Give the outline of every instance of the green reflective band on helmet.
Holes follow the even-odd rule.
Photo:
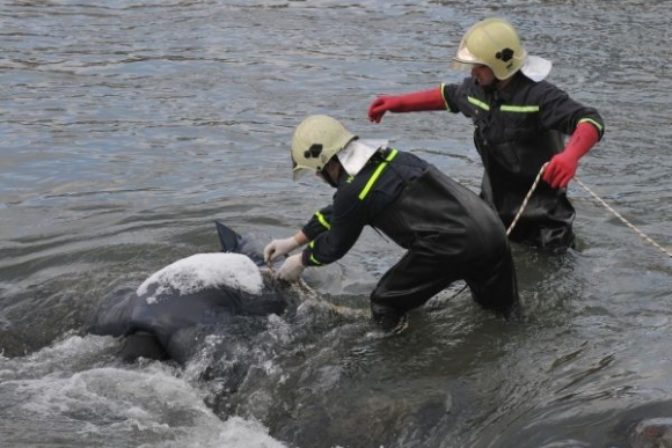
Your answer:
[[[315,215],[318,220],[322,225],[324,227],[328,230],[331,228],[331,224],[327,221],[326,217],[320,212],[318,210]]]
[[[584,119],[580,119],[578,123],[582,123],[586,122],[591,124],[595,126],[601,134],[603,131],[603,127],[601,124],[594,120],[589,118],[582,118]]]
[[[467,98],[468,102],[484,110],[489,111],[490,109],[489,105],[482,101],[474,97],[468,96]]]
[[[383,171],[396,156],[399,152],[395,149],[392,149],[383,162],[379,164],[375,171],[369,179],[367,183],[358,196],[361,201],[366,197],[373,186],[382,173]]]
[[[502,105],[500,108],[501,111],[507,112],[530,113],[538,112],[540,109],[538,105],[526,105],[528,106],[520,105]]]

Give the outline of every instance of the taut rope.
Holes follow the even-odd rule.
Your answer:
[[[506,231],[506,235],[509,236],[512,231],[523,213],[530,199],[537,187],[541,179],[543,173],[548,165],[547,161],[540,169],[533,183],[525,197],[519,209],[514,218],[509,226]]]
[[[519,219],[523,213],[529,201],[537,187],[540,181],[542,175],[544,171],[548,164],[547,161],[540,169],[532,185],[528,191],[519,209],[511,223],[506,231],[507,238],[508,237],[516,225]],[[462,288],[457,291],[449,300],[454,298],[463,292],[468,286],[466,283]]]
[[[576,182],[595,199],[598,203],[602,205],[627,226],[635,232],[642,238],[651,244],[669,257],[672,257],[672,253],[664,248],[643,232],[634,225],[627,220],[619,213],[608,204],[589,188],[579,179],[575,177]]]

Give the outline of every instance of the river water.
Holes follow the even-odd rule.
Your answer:
[[[115,291],[137,287],[148,275],[184,256],[218,250],[214,218],[262,243],[292,234],[333,192],[313,179],[292,183],[288,151],[292,128],[309,113],[331,113],[365,138],[390,138],[396,147],[422,155],[468,188],[478,189],[482,168],[471,142],[471,124],[463,117],[437,112],[387,116],[379,126],[368,123],[365,110],[376,94],[418,90],[462,79],[448,65],[463,32],[474,21],[493,14],[507,17],[519,27],[529,51],[555,61],[550,80],[601,112],[608,128],[604,139],[581,163],[579,178],[653,239],[671,248],[672,101],[671,42],[672,1],[640,0],[579,2],[554,0],[460,1],[210,0],[14,0],[0,3],[0,431],[2,447],[457,447],[646,447],[635,427],[640,422],[672,422],[672,263],[664,254],[637,236],[575,183],[569,187],[577,212],[578,250],[550,257],[525,247],[513,246],[525,316],[521,322],[504,322],[479,309],[465,293],[453,298],[459,283],[411,315],[409,331],[397,338],[378,338],[364,315],[334,313],[321,299],[366,313],[370,289],[402,252],[391,243],[368,230],[344,260],[305,277],[322,299],[308,298],[302,316],[270,316],[259,331],[220,357],[206,345],[201,356],[185,366],[146,361],[126,365],[117,355],[120,340],[85,334],[86,321],[102,298]],[[227,374],[240,378],[232,389]]]

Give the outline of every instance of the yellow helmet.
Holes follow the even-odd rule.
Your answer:
[[[499,18],[489,18],[476,23],[466,32],[461,41],[456,55],[453,59],[457,66],[481,64],[490,68],[497,79],[502,80],[508,79],[524,66],[527,58],[527,53],[522,44],[515,28],[506,20]]]
[[[331,158],[344,148],[357,137],[346,129],[338,120],[326,115],[313,115],[304,119],[297,127],[293,136],[291,154],[293,166],[293,177],[295,181],[303,171],[320,172]]]

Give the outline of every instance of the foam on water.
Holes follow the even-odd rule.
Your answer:
[[[280,448],[286,446],[268,435],[268,429],[258,422],[234,416],[222,422],[203,402],[205,391],[181,376],[180,370],[159,362],[125,366],[95,365],[81,366],[81,370],[71,372],[53,361],[68,353],[75,366],[81,354],[97,350],[103,351],[108,347],[100,341],[112,341],[112,338],[88,337],[71,337],[45,350],[34,353],[30,358],[0,359],[6,367],[2,377],[9,380],[0,382],[0,399],[4,404],[0,414],[0,433],[5,434],[7,443],[44,443],[50,440],[80,445],[84,443],[93,446],[114,439],[117,446],[132,444],[145,447],[157,446],[244,447]],[[12,422],[19,421],[41,422],[40,431],[12,430]],[[28,370],[21,369],[25,362],[39,369],[41,376],[30,375]]]
[[[139,296],[146,294],[150,285],[156,285],[156,289],[153,295],[147,298],[147,303],[153,303],[158,295],[165,292],[176,291],[181,295],[193,293],[211,287],[226,286],[244,291],[253,294],[260,294],[263,284],[259,268],[245,255],[230,253],[201,253],[179,260],[165,267],[152,275],[138,287],[137,292]]]

